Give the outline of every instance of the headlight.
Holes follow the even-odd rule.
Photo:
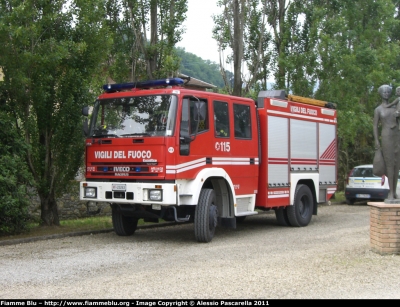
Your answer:
[[[153,201],[162,201],[162,190],[149,190],[149,199]]]
[[[86,187],[84,193],[86,198],[96,198],[97,194],[97,189],[93,187]]]

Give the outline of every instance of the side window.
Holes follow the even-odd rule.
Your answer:
[[[229,137],[230,135],[229,122],[229,114],[228,103],[224,102],[216,101],[213,102],[214,112],[214,116],[215,136],[218,137]]]
[[[181,123],[181,135],[188,136],[196,133],[196,127],[198,133],[208,130],[209,128],[208,112],[207,101],[204,99],[200,99],[193,97],[184,97],[183,102],[182,108]]]
[[[246,105],[238,104],[233,104],[234,118],[234,130],[235,138],[240,138],[251,139],[252,135],[251,134],[251,123],[250,106]]]
[[[190,110],[191,120],[192,132],[193,134],[195,130],[197,125],[198,125],[198,133],[200,133],[209,129],[208,112],[207,101],[205,100],[192,99],[191,101],[190,99]]]

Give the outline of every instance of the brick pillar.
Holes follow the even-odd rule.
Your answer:
[[[380,254],[400,254],[400,204],[390,204],[382,202],[369,202],[370,210],[370,240],[371,250]]]

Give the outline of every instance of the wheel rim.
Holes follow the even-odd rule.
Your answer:
[[[307,196],[303,196],[300,200],[299,205],[299,212],[300,216],[304,218],[305,217],[308,215],[310,208],[310,201],[308,197]]]
[[[211,231],[216,228],[217,222],[217,207],[213,204],[211,204],[209,210],[209,228]]]

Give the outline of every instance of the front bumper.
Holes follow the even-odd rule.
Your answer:
[[[345,191],[345,195],[346,199],[377,199],[382,200],[387,198],[389,190],[387,189],[377,189],[357,188],[346,188]]]
[[[125,204],[139,204],[148,205],[157,204],[164,206],[177,205],[177,185],[173,183],[139,183],[117,182],[100,182],[84,181],[80,183],[80,201],[86,201],[103,202]],[[95,192],[90,194],[85,192],[87,189]],[[156,198],[157,195],[161,195],[161,199]]]

